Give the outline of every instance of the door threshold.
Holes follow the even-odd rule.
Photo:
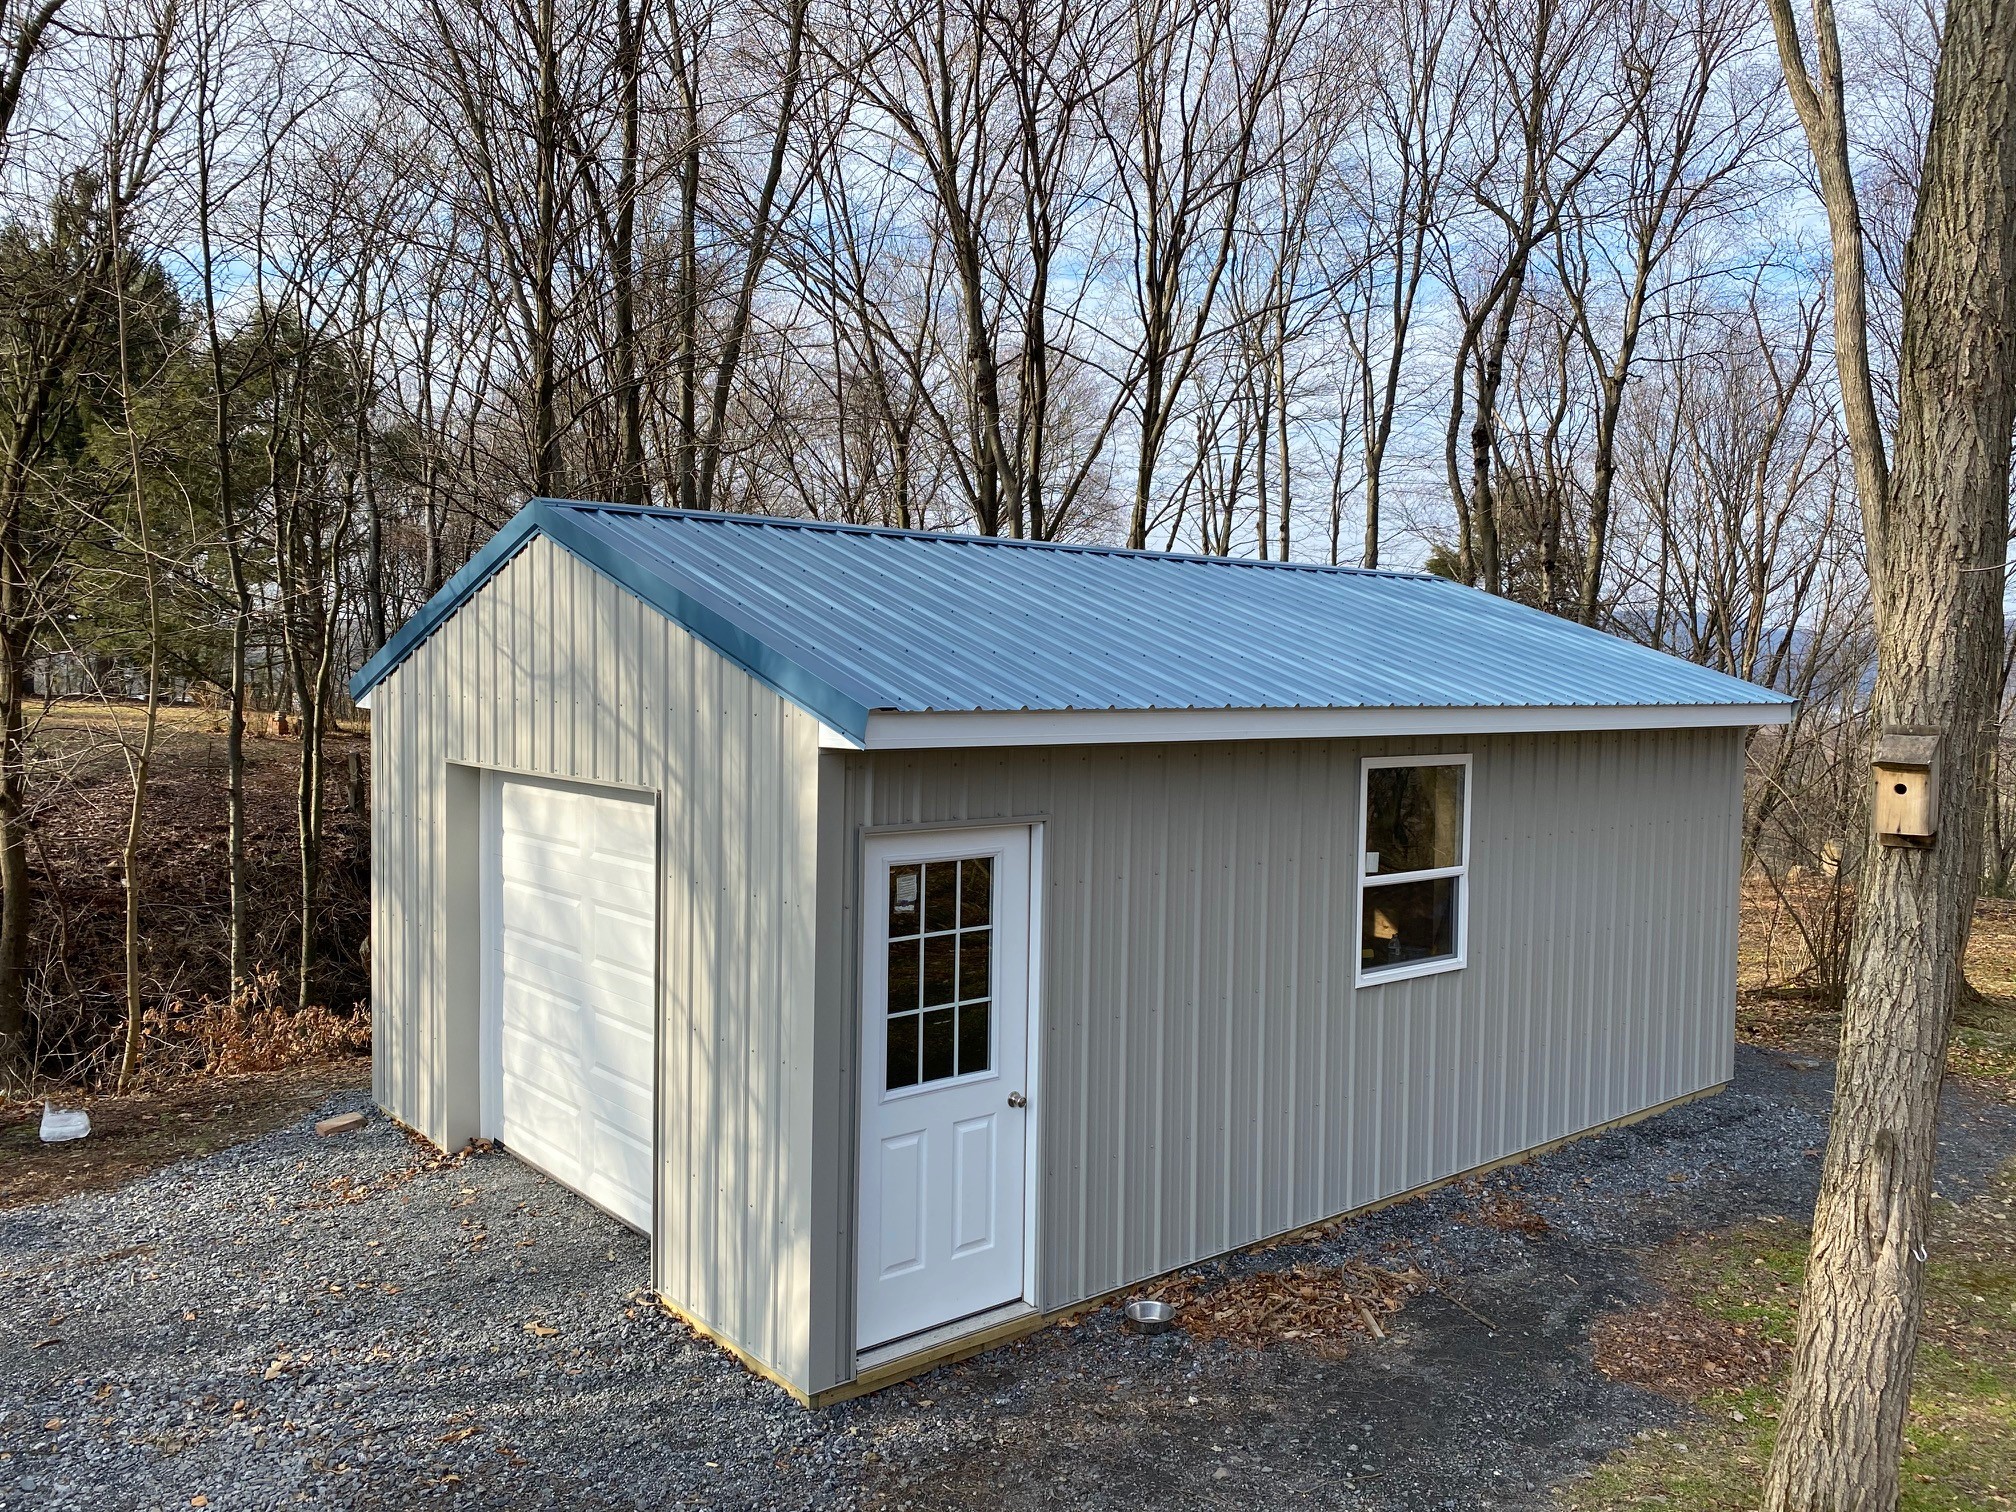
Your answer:
[[[1025,1300],[1019,1300],[984,1310],[859,1352],[856,1358],[857,1375],[917,1356],[929,1354],[978,1333],[1036,1315],[1037,1309]]]

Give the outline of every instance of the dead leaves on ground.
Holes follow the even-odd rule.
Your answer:
[[[1428,1278],[1417,1269],[1387,1270],[1357,1260],[1339,1268],[1306,1264],[1283,1271],[1260,1273],[1224,1280],[1214,1276],[1186,1277],[1155,1294],[1175,1307],[1177,1324],[1195,1339],[1255,1349],[1288,1343],[1328,1359],[1344,1358],[1352,1342],[1386,1337],[1385,1320],[1431,1287]]]
[[[440,1152],[411,1130],[396,1124],[411,1148],[413,1162],[365,1180],[343,1173],[313,1183],[313,1189],[329,1195],[293,1205],[297,1211],[320,1211],[365,1201],[423,1177],[461,1169],[470,1161],[494,1153],[495,1146],[490,1140],[475,1140],[453,1152]],[[451,1201],[450,1207],[465,1206],[474,1199],[474,1189],[465,1187],[460,1190],[466,1200]]]
[[[1486,1188],[1480,1183],[1466,1183],[1464,1188],[1472,1194],[1472,1203],[1459,1221],[1474,1225],[1536,1238],[1549,1232],[1551,1227],[1542,1215],[1516,1193],[1494,1187]]]
[[[1786,1352],[1755,1328],[1715,1317],[1686,1302],[1671,1299],[1651,1308],[1605,1315],[1594,1326],[1595,1366],[1606,1378],[1690,1400],[1716,1390],[1752,1385],[1772,1379]]]

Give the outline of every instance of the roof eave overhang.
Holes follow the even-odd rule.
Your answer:
[[[1739,704],[1431,707],[919,712],[871,711],[860,746],[870,750],[1237,740],[1446,736],[1747,727],[1788,723],[1796,706],[1791,700]]]
[[[351,699],[367,709],[373,690],[538,535],[542,535],[640,598],[757,679],[816,717],[823,727],[857,742],[864,737],[870,708],[858,691],[809,663],[814,659],[770,645],[696,586],[621,551],[605,536],[583,526],[568,506],[535,499],[519,511],[349,682]]]
[[[871,708],[872,693],[811,647],[773,643],[703,586],[670,567],[651,565],[576,517],[582,507],[535,499],[518,512],[349,682],[351,697],[368,708],[373,690],[538,535],[543,535],[661,612],[757,679],[813,715],[821,723],[821,746],[848,750],[1133,743],[1218,740],[1354,738],[1741,727],[1787,723],[1796,705],[1789,699],[1694,704],[1315,708],[1039,710],[903,712]]]

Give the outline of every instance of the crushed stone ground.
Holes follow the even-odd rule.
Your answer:
[[[1125,1333],[1112,1309],[868,1398],[811,1414],[635,1297],[646,1281],[645,1241],[505,1155],[438,1161],[380,1117],[350,1136],[319,1140],[303,1122],[105,1192],[0,1215],[0,1512],[77,1508],[458,1507],[933,1508],[1538,1508],[1553,1504],[1553,1487],[1685,1408],[1594,1372],[1589,1331],[1603,1313],[1649,1300],[1638,1257],[1672,1236],[1766,1217],[1803,1220],[1815,1187],[1829,1091],[1826,1066],[1743,1048],[1727,1092],[1503,1172],[1359,1219],[1314,1242],[1217,1263],[1205,1279],[1305,1265],[1417,1266],[1437,1283],[1341,1360],[1286,1343],[1263,1349]],[[1940,1191],[1961,1199],[2016,1151],[2016,1109],[1953,1092],[1944,1111]],[[368,1105],[363,1094],[343,1094],[317,1116]]]

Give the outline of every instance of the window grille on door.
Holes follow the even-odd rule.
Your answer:
[[[886,1089],[893,1090],[987,1071],[991,1064],[991,1027],[994,858],[980,857],[896,864],[889,869]]]

